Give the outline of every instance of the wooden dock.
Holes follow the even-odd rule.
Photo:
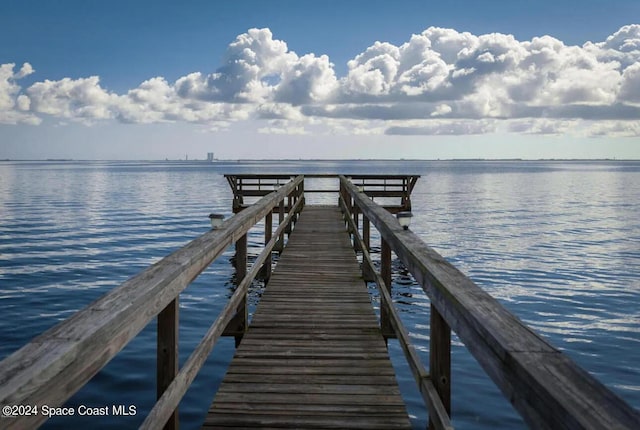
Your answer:
[[[307,206],[303,211],[261,299],[247,331],[239,346],[206,418],[203,429],[234,427],[305,428],[339,428],[386,429],[411,428],[380,329],[339,207]]]
[[[34,429],[49,418],[46,414],[28,412],[44,406],[61,407],[150,323],[156,325],[156,402],[139,426],[143,430],[179,430],[178,406],[221,336],[235,336],[238,348],[206,418],[203,428],[410,428],[410,424],[385,345],[385,339],[396,338],[428,410],[429,430],[451,430],[451,339],[454,332],[531,428],[575,430],[640,429],[640,413],[516,317],[398,220],[410,220],[411,193],[419,177],[411,175],[305,175],[311,179],[306,185],[304,175],[225,175],[233,193],[233,215],[37,337],[0,362],[0,405],[4,405],[0,428],[10,430]],[[235,290],[184,363],[179,360],[180,295],[202,271],[231,247],[235,246]],[[429,320],[428,365],[424,364],[392,300],[392,272],[397,263],[403,265],[432,302],[424,317]],[[247,293],[257,275],[270,280],[249,325]],[[262,223],[265,245],[249,266],[247,260],[248,232]],[[337,197],[337,207],[307,205],[305,195],[329,192]],[[375,282],[380,300],[380,318],[374,313],[364,280]],[[370,253],[373,228],[379,235],[379,264],[374,264]],[[327,186],[326,178],[337,178],[337,190]],[[281,253],[273,272],[272,253]],[[323,188],[311,187],[317,178]]]

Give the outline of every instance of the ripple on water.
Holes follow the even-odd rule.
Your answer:
[[[236,172],[309,170],[402,172],[413,171],[423,175],[412,195],[414,219],[411,229],[526,323],[634,406],[640,409],[640,221],[640,163],[468,162],[348,162],[298,163],[294,162],[234,163],[218,167],[199,164],[145,163],[0,163],[0,299],[2,306],[0,359],[34,337],[208,229],[208,213],[216,212],[231,216],[231,195],[220,169]],[[69,404],[136,404],[139,414],[124,424],[136,428],[155,399],[155,336],[154,321],[71,400]],[[455,335],[452,339],[453,422],[458,429],[524,428],[523,422]],[[232,292],[234,275],[230,262],[232,247],[180,295],[180,359],[183,364]],[[393,298],[423,362],[428,363],[430,301],[398,261],[394,261]],[[233,339],[222,338],[180,407],[182,429],[198,428],[233,353]],[[426,411],[397,341],[390,341],[390,352],[415,429],[426,427]],[[124,425],[119,420],[83,421],[76,419],[49,421],[43,428],[111,428]],[[255,259],[264,240],[261,224],[249,232],[249,259]],[[250,289],[250,305],[253,310],[263,288],[258,282]],[[371,241],[374,259],[379,259],[380,237],[374,230]],[[379,312],[377,293],[370,284],[375,309]]]

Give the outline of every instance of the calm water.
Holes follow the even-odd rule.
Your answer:
[[[0,162],[0,359],[160,258],[208,230],[209,212],[231,213],[231,193],[222,173],[410,173],[423,175],[413,193],[413,230],[499,301],[636,408],[640,408],[640,162],[413,162],[291,162],[218,163],[102,162]],[[135,428],[141,423],[155,399],[155,326],[154,321],[68,403],[73,406],[136,405],[137,416],[116,419],[77,418],[49,420],[43,428]],[[453,356],[453,422],[458,429],[524,428],[522,421],[462,345],[454,337]],[[180,348],[183,363],[220,310],[232,289],[231,248],[181,294]],[[233,340],[224,338],[217,346],[180,407],[182,429],[194,429],[200,426],[233,351]],[[428,363],[428,299],[396,261],[393,295],[424,361]],[[390,341],[390,350],[415,428],[426,426],[426,412],[397,343]],[[250,233],[250,254],[257,255],[263,234],[259,226]],[[335,196],[313,196],[320,202],[335,202]],[[261,286],[256,283],[251,297],[254,306]]]

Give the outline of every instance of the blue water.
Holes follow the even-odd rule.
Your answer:
[[[410,173],[423,175],[413,193],[413,231],[513,312],[633,406],[640,409],[640,162],[480,161],[315,161],[205,163],[191,162],[0,162],[0,359],[162,257],[208,230],[208,213],[217,212],[231,216],[231,193],[222,173]],[[155,320],[150,325],[91,381],[67,403],[71,406],[135,405],[138,414],[124,418],[54,418],[42,428],[136,428],[155,402]],[[526,428],[521,419],[454,335],[452,351],[453,424],[459,429]],[[180,338],[181,360],[185,360],[222,307],[232,287],[231,248],[181,294]],[[182,429],[198,429],[233,353],[233,340],[222,338],[180,406]],[[429,301],[396,260],[393,292],[404,321],[424,360],[428,363]],[[389,348],[415,428],[425,428],[427,414],[396,341],[390,341]],[[249,236],[249,253],[256,256],[263,238],[260,225]],[[335,196],[313,195],[308,200],[334,204]],[[255,283],[250,302],[255,305],[262,285]],[[330,181],[316,180],[316,186],[335,185]]]

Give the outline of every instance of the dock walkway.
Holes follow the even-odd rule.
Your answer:
[[[250,325],[239,346],[208,413],[203,429],[234,427],[291,428],[382,428],[386,429],[411,428],[408,417],[369,296],[339,208],[330,206],[306,206],[293,232],[259,303]]]

